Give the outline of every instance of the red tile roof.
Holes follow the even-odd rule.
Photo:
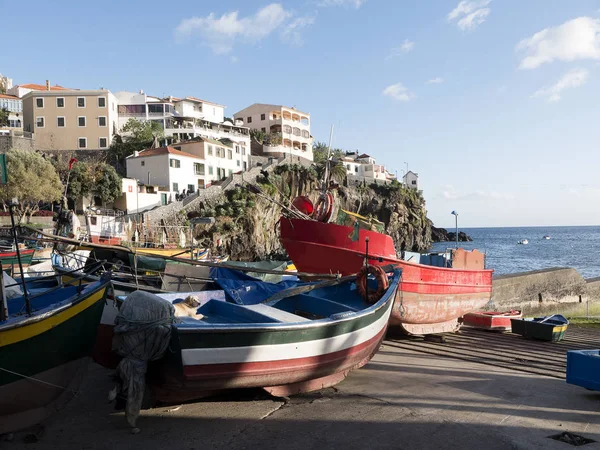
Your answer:
[[[46,85],[34,84],[21,84],[23,85],[18,85],[18,87],[35,90],[43,91],[47,90]],[[54,85],[56,86],[50,86],[50,90],[52,91],[71,90],[73,89],[66,88],[58,85]]]
[[[160,155],[167,154],[171,154],[181,156],[185,156],[199,159],[201,157],[186,152],[180,151],[170,146],[165,147],[155,148],[146,149],[140,152],[137,157],[143,157]]]
[[[1,94],[0,92],[0,98],[13,99],[19,100],[19,97],[7,94]]]

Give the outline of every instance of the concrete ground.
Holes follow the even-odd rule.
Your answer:
[[[9,450],[64,449],[254,449],[293,449],[332,448],[354,449],[377,448],[412,449],[565,449],[573,448],[568,444],[551,440],[549,436],[568,431],[596,441],[584,447],[600,449],[600,393],[569,385],[559,379],[435,355],[428,355],[385,344],[369,365],[354,372],[340,385],[316,393],[295,397],[286,402],[271,399],[260,391],[240,392],[195,403],[144,410],[138,422],[141,434],[131,435],[122,412],[116,412],[106,399],[111,385],[110,372],[94,364],[82,388],[82,394],[47,423],[38,441],[34,443],[25,443],[32,438],[24,433],[15,434],[13,442],[0,442],[0,448]]]

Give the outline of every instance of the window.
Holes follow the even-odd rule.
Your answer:
[[[104,97],[98,97],[98,107],[100,108],[102,108],[106,107],[106,98]]]
[[[350,164],[347,164],[347,170],[351,170],[351,168]]]
[[[205,175],[205,165],[200,163],[194,163],[194,173],[197,175]]]
[[[231,170],[230,168],[229,170],[228,173],[229,171],[229,176],[232,176],[233,172],[232,168]]]
[[[86,104],[86,100],[85,97],[77,97],[77,107],[80,108],[85,108]]]
[[[252,117],[249,116],[247,119],[247,123],[252,123]]]
[[[44,117],[36,117],[36,127],[39,128],[44,128],[45,124]]]
[[[164,110],[165,110],[164,106],[166,106],[163,104],[148,104],[148,112],[151,114],[164,114]]]
[[[266,115],[265,114],[261,114],[261,119],[263,122],[266,118]]]
[[[208,150],[207,151],[209,156],[212,156],[213,154],[213,147],[212,145],[208,145],[207,148]]]
[[[90,216],[90,224],[93,225],[97,225],[97,217],[95,216]]]
[[[86,149],[87,147],[87,138],[83,137],[84,138],[78,138],[78,148],[81,149]]]
[[[107,145],[108,141],[106,137],[100,137],[99,140],[99,148],[106,148],[109,146]]]
[[[242,155],[245,155],[246,154],[246,150],[244,146],[242,146]]]
[[[208,166],[208,171],[209,175],[213,175],[213,168],[212,166]]]
[[[231,160],[233,156],[232,153],[233,153],[231,149],[228,149],[227,152],[228,156],[227,156],[229,160]]]
[[[107,125],[107,118],[105,116],[102,116],[98,117],[98,126],[101,127],[106,127]]]
[[[145,161],[141,161],[141,166],[144,167],[145,165]]]
[[[225,150],[224,148],[220,148],[218,149],[219,153],[218,156],[224,158],[225,156]]]
[[[188,193],[194,193],[194,188],[196,187],[192,184],[188,184],[187,187],[188,185]]]
[[[39,108],[43,108],[44,106],[44,98],[36,98],[36,107]]]
[[[174,182],[173,184],[172,182],[172,191],[177,192],[179,192],[178,183]]]
[[[57,97],[56,100],[56,107],[59,108],[64,108],[65,103],[64,102],[64,98],[60,97]]]
[[[266,128],[264,127],[262,127],[261,130],[262,132],[266,132]]]
[[[241,166],[240,161],[240,160],[236,160],[236,164],[238,168],[239,167]]]
[[[176,159],[170,159],[169,164],[170,162],[170,167],[175,168],[180,168],[180,160]]]
[[[65,127],[65,117],[57,117],[57,127]]]
[[[240,153],[240,149],[239,145],[236,145],[235,148],[236,154],[239,154]]]
[[[416,180],[412,180],[411,184],[414,185],[418,184],[417,183]]]
[[[78,119],[78,127],[85,127],[86,125],[86,117],[84,116],[79,116]]]
[[[354,170],[355,168],[355,173],[358,173],[358,166],[355,166]]]

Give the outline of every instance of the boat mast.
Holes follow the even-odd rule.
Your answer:
[[[330,162],[331,148],[334,126],[332,123],[330,131],[330,135],[328,147],[327,159],[326,161],[324,179],[322,189],[322,193],[325,194],[327,190],[328,185],[328,181],[330,169]]]
[[[18,239],[14,217],[14,208],[18,203],[16,199],[13,199],[9,204],[9,208],[12,226],[12,232],[15,245],[16,253],[17,258],[20,271],[24,297],[26,306],[26,312],[29,317],[32,313],[31,305],[25,279],[19,247]]]

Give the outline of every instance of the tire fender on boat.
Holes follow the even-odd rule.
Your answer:
[[[380,266],[367,265],[369,266],[363,266],[357,275],[356,285],[359,294],[368,302],[372,304],[376,303],[383,295],[387,289],[389,285],[387,274],[385,272]],[[370,289],[367,296],[367,280],[369,274],[373,275],[377,282],[377,289],[374,291]]]

